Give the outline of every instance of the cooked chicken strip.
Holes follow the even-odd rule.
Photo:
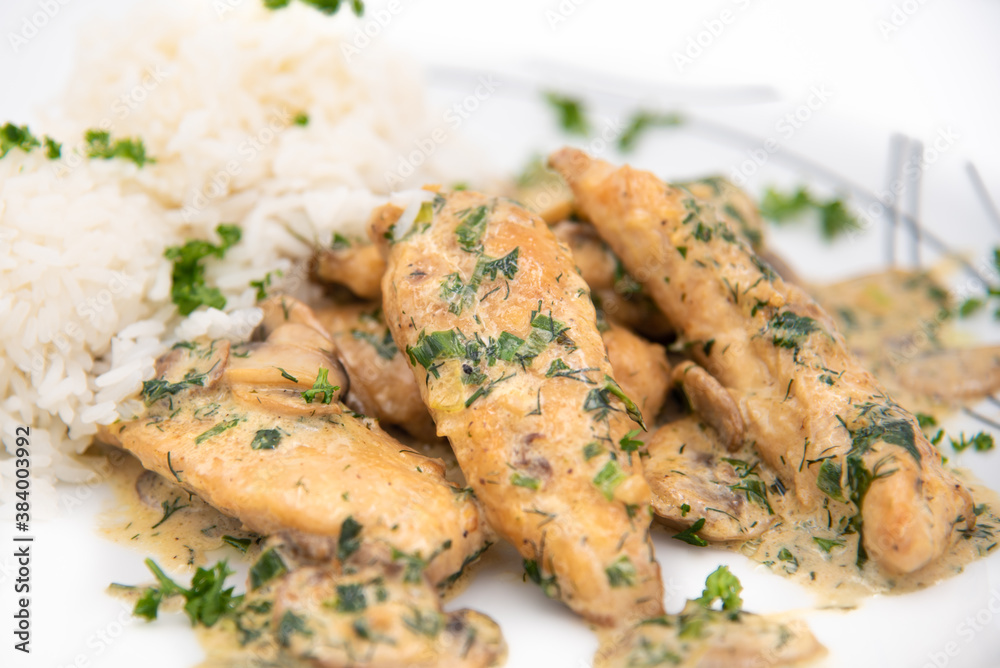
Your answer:
[[[758,253],[765,248],[766,225],[754,200],[743,190],[724,177],[720,176],[711,176],[687,182],[680,182],[673,184],[689,191],[692,195],[715,209],[717,215],[727,223],[734,230],[739,232]]]
[[[176,348],[162,360],[158,379],[145,383],[144,396],[149,407],[146,415],[132,421],[116,423],[107,430],[113,440],[137,456],[145,467],[177,483],[259,534],[287,533],[319,560],[335,554],[342,527],[349,519],[363,527],[365,539],[378,545],[390,562],[393,551],[426,561],[426,575],[436,586],[444,583],[489,545],[490,535],[474,498],[444,480],[442,462],[415,454],[383,432],[374,420],[354,418],[351,411],[336,401],[336,393],[319,381],[315,390],[294,375],[301,368],[321,381],[327,353],[312,349],[300,367],[287,354],[286,344],[273,348],[289,329],[309,328],[299,322],[275,327],[266,342],[244,346],[232,354],[228,341],[192,343]],[[282,373],[290,385],[263,401],[255,388],[264,387]],[[324,349],[333,350],[332,341],[320,335]]]
[[[876,379],[853,358],[829,317],[800,289],[776,276],[727,224],[682,191],[666,186],[653,175],[626,167],[618,169],[574,149],[562,149],[549,160],[570,184],[581,208],[633,275],[646,270],[645,288],[688,343],[715,342],[708,352],[692,346],[696,361],[740,397],[747,438],[808,509],[826,500],[846,531],[862,533],[858,563],[870,556],[887,571],[913,572],[942,555],[953,541],[957,522],[974,522],[971,493],[943,467],[938,453],[922,434],[914,417],[889,399]]]
[[[643,471],[652,491],[654,512],[673,526],[689,527],[704,519],[696,533],[700,538],[713,541],[747,540],[756,537],[774,524],[775,516],[768,499],[768,481],[764,480],[757,464],[739,459],[727,452],[712,429],[694,417],[686,417],[662,426],[647,440]]]
[[[613,379],[586,286],[574,269],[573,261],[542,220],[511,203],[470,192],[438,194],[413,216],[401,217],[399,209],[377,211],[371,237],[382,241],[389,263],[382,287],[386,319],[398,346],[405,350],[440,434],[448,436],[467,480],[483,502],[491,525],[521,552],[529,576],[547,592],[596,624],[608,626],[662,611],[662,587],[649,536],[649,488],[642,477],[638,457],[621,450],[631,426],[628,415],[641,419],[637,408]]]
[[[593,668],[634,668],[642,666],[670,666],[678,668],[740,668],[804,666],[824,656],[826,652],[805,623],[799,620],[786,620],[742,612],[734,613],[718,610],[704,610],[697,601],[689,601],[681,613],[648,620],[614,642],[601,646]]]
[[[345,575],[327,566],[298,568],[275,584],[273,593],[262,600],[272,600],[271,629],[294,626],[293,632],[285,633],[282,653],[320,668],[482,668],[503,665],[507,649],[499,628],[492,619],[470,610],[443,613],[437,592],[421,579],[410,578],[402,565],[394,568],[367,567]]]
[[[667,397],[671,381],[670,368],[665,349],[661,345],[650,342],[621,326],[610,324],[601,334],[613,372],[614,377],[627,395],[637,403],[642,414],[651,420],[658,415]]]
[[[354,294],[363,299],[379,299],[381,277],[385,269],[385,264],[377,248],[366,240],[358,240],[336,239],[333,248],[323,249],[317,252],[314,258],[314,275],[320,282],[331,283],[345,286]]]
[[[651,338],[666,339],[673,332],[662,314],[649,297],[643,294],[640,286],[625,270],[620,261],[589,224],[572,221],[563,221],[551,227],[557,238],[570,249],[577,267],[590,289],[596,307],[608,320],[636,330]]]
[[[436,428],[421,398],[419,389],[404,355],[400,352],[386,327],[379,303],[346,305],[332,305],[318,310],[316,315],[335,342],[338,356],[351,380],[351,388],[344,402],[360,413],[378,418],[382,423],[397,425],[415,437],[426,440],[436,439]]]

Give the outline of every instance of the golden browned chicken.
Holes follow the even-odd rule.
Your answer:
[[[886,570],[905,573],[917,570],[943,554],[956,536],[956,524],[974,522],[971,494],[941,463],[940,456],[921,432],[914,417],[890,400],[878,382],[849,352],[830,318],[800,289],[776,276],[731,227],[684,191],[666,186],[652,174],[625,167],[618,169],[574,149],[562,149],[549,160],[571,185],[578,204],[633,275],[647,271],[643,286],[688,343],[696,360],[726,388],[738,394],[746,438],[807,509],[825,502],[843,534],[860,534],[859,564],[869,556]]]
[[[383,423],[398,426],[417,438],[431,440],[436,439],[436,428],[420,396],[419,388],[408,365],[406,358],[399,350],[385,324],[380,303],[332,305],[319,309],[316,314],[319,321],[334,340],[338,357],[351,381],[350,390],[344,402],[362,414],[376,417]]]
[[[448,436],[467,480],[482,501],[491,525],[517,548],[525,560],[527,575],[551,595],[596,624],[608,626],[662,612],[662,587],[649,536],[650,498],[629,433],[642,415],[613,379],[586,285],[544,221],[507,201],[464,191],[437,195],[417,210],[382,209],[375,214],[371,236],[382,244],[389,266],[382,285],[385,316],[397,345],[405,351],[440,434]]]
[[[340,393],[334,347],[306,307],[285,297],[265,304],[267,340],[233,347],[225,340],[180,343],[159,362],[156,379],[145,382],[143,393],[148,412],[135,420],[113,424],[106,435],[139,458],[144,467],[172,480],[257,533],[287,535],[318,561],[334,557],[347,526],[379,549],[388,563],[399,556],[419,561],[431,583],[443,586],[489,545],[491,534],[481,516],[480,508],[469,492],[444,481],[442,463],[410,451],[380,429],[376,421],[357,417],[338,400]]]
[[[552,227],[554,234],[570,251],[578,269],[591,291],[591,295],[599,313],[608,320],[636,330],[651,338],[660,339],[668,338],[672,334],[672,330],[664,317],[651,300],[642,292],[641,285],[626,272],[623,265],[590,224],[573,221],[562,221]]]
[[[380,281],[385,269],[385,264],[377,248],[366,240],[350,240],[336,235],[331,248],[324,248],[316,252],[313,263],[313,271],[315,278],[321,282],[346,286],[354,295],[363,299],[378,299],[380,295]]]
[[[444,613],[438,593],[420,578],[412,578],[403,565],[387,568],[380,566],[356,569],[348,575],[328,566],[298,568],[279,580],[262,600],[274,602],[270,612],[270,629],[278,629],[277,640],[283,654],[320,668],[479,668],[503,665],[507,648],[499,627],[492,619],[467,609]]]
[[[613,376],[626,394],[636,402],[642,414],[651,420],[656,418],[663,406],[671,383],[670,366],[665,349],[661,345],[647,341],[626,328],[613,324],[609,324],[601,334],[613,372]]]

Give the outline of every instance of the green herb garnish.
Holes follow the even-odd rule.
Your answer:
[[[825,200],[817,199],[804,187],[800,187],[789,195],[770,188],[766,191],[760,206],[762,215],[778,223],[783,223],[802,217],[807,211],[815,211],[819,217],[822,235],[825,240],[830,241],[850,231],[860,230],[861,226],[856,216],[848,210],[843,200],[839,198]]]
[[[238,425],[241,420],[238,417],[233,419],[219,423],[197,436],[194,444],[199,445],[205,441],[221,433]]]
[[[630,587],[635,585],[635,580],[637,573],[634,565],[627,555],[621,555],[612,565],[605,569],[609,584],[613,588],[626,586]]]
[[[210,256],[221,259],[229,248],[241,239],[241,229],[233,225],[218,225],[216,231],[222,240],[219,246],[203,240],[190,240],[182,246],[168,247],[163,255],[169,260],[173,261],[171,297],[181,315],[188,315],[201,305],[220,309],[226,306],[226,299],[217,288],[205,286],[205,268],[201,261]]]
[[[696,534],[704,527],[706,522],[705,518],[700,518],[689,527],[674,535],[673,538],[687,543],[691,545],[703,547],[709,543]]]
[[[276,448],[279,444],[282,438],[282,433],[278,428],[272,429],[261,429],[257,431],[251,443],[252,450],[271,450]]]
[[[684,120],[682,116],[676,113],[662,113],[639,110],[633,114],[629,120],[625,130],[619,138],[618,143],[619,150],[625,153],[632,151],[636,146],[640,137],[653,127],[671,127],[681,125]]]
[[[547,92],[544,97],[552,109],[556,112],[559,125],[567,133],[587,136],[590,131],[590,124],[587,118],[583,102],[579,99],[561,95],[553,92]]]
[[[270,548],[261,554],[257,561],[251,568],[249,573],[251,590],[256,590],[270,581],[288,572],[288,568],[278,552],[274,548]]]
[[[340,387],[331,385],[328,380],[328,369],[321,367],[317,371],[317,376],[311,389],[304,391],[302,396],[306,403],[310,403],[319,396],[322,404],[330,404]]]
[[[155,159],[147,156],[145,147],[142,139],[136,138],[119,139],[112,141],[108,131],[91,129],[86,131],[85,136],[88,156],[92,158],[105,159],[121,158],[126,160],[130,160],[140,167],[148,163],[155,163]]]

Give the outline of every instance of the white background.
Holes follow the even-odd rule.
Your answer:
[[[984,256],[1000,235],[976,201],[964,168],[975,162],[995,199],[1000,197],[1000,3],[987,1],[868,2],[857,0],[823,3],[782,0],[698,2],[584,0],[577,2],[416,0],[403,3],[384,28],[371,25],[386,3],[372,2],[363,22],[378,40],[419,56],[439,78],[457,67],[499,71],[507,93],[519,82],[571,92],[617,91],[665,109],[690,109],[761,137],[774,136],[778,119],[804,102],[816,86],[831,92],[830,100],[786,146],[817,159],[872,190],[884,182],[889,133],[903,133],[929,144],[942,129],[950,128],[960,139],[925,176],[927,223],[975,257]],[[180,617],[150,627],[133,621],[102,591],[109,581],[141,582],[149,579],[138,554],[116,547],[92,548],[93,537],[84,522],[100,504],[93,504],[66,521],[41,529],[37,570],[35,657],[13,665],[60,668],[82,656],[85,666],[132,666],[140,662],[149,668],[190,665],[199,651]],[[873,599],[849,625],[829,614],[809,618],[825,643],[844,647],[851,666],[921,666],[954,639],[962,651],[946,665],[985,668],[1000,666],[1000,656],[981,642],[1000,633],[997,619],[968,646],[958,629],[966,610],[984,609],[1000,589],[995,559],[933,589],[900,599]],[[31,122],[37,104],[57,91],[71,67],[67,47],[83,17],[119,15],[133,0],[0,0],[0,121]],[[487,569],[461,601],[497,617],[512,643],[511,666],[586,666],[595,641],[576,619],[504,569]],[[729,563],[745,582],[747,606],[766,611],[809,605],[809,598],[781,579],[759,574],[733,554],[700,552],[659,539],[657,546],[675,607],[686,596],[698,595],[699,581],[719,562]],[[512,167],[530,147],[544,148],[553,141],[548,119],[538,110],[520,115],[517,104],[487,109],[467,129]],[[657,137],[633,157],[668,174],[689,176],[709,168],[727,173],[746,158],[745,148],[722,155],[692,140]],[[876,243],[811,247],[793,232],[774,241],[794,261],[806,256],[812,276],[833,277],[856,267],[877,265],[883,256]],[[8,524],[0,529],[0,667],[10,665]],[[57,9],[38,33],[15,50],[10,40],[46,4]],[[749,187],[756,192],[770,180],[796,178],[775,170],[753,176]],[[999,480],[998,453],[965,462],[984,466]],[[516,128],[515,137],[488,137],[505,123]],[[676,53],[694,60],[679,67]],[[701,53],[690,47],[690,40],[701,40]],[[878,636],[887,628],[896,630],[891,638]]]

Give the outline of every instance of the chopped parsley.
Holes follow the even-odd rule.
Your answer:
[[[337,597],[335,602],[334,607],[338,612],[347,613],[352,613],[364,611],[367,607],[367,601],[363,583],[352,583],[344,585],[336,585],[336,593]]]
[[[171,297],[181,315],[188,315],[200,306],[204,305],[218,309],[225,308],[226,300],[219,289],[207,286],[205,280],[205,268],[201,261],[211,256],[221,259],[227,250],[241,239],[241,230],[236,225],[218,225],[216,231],[222,240],[219,246],[205,240],[190,240],[182,246],[168,247],[163,255],[173,262]]]
[[[588,120],[583,102],[579,99],[548,91],[545,95],[545,100],[556,113],[559,126],[567,133],[586,136],[590,133],[590,124]]]
[[[775,346],[792,350],[798,352],[805,337],[814,332],[823,331],[814,319],[804,316],[800,316],[790,311],[784,311],[772,317],[767,326],[772,333],[772,341]]]
[[[210,628],[223,617],[232,614],[243,600],[243,595],[233,595],[234,588],[224,588],[226,578],[235,573],[227,567],[227,561],[221,561],[209,569],[199,567],[193,577],[189,588],[182,587],[167,576],[153,560],[147,558],[144,562],[158,580],[158,586],[146,588],[134,607],[133,614],[149,620],[156,620],[160,603],[167,597],[179,595],[185,599],[184,610],[193,625],[200,624]]]
[[[829,554],[834,547],[842,547],[846,543],[842,540],[836,539],[828,539],[816,536],[814,536],[813,540],[820,548],[825,553]]]
[[[280,429],[275,428],[273,429],[261,429],[257,431],[251,443],[252,450],[270,450],[275,449],[279,445],[283,435]]]
[[[233,547],[243,553],[244,555],[252,542],[252,538],[238,538],[228,535],[223,535],[222,538],[223,542]]]
[[[320,367],[312,388],[303,392],[302,396],[306,403],[310,403],[319,396],[322,404],[330,404],[340,387],[331,385],[328,380],[329,369]]]
[[[129,138],[112,140],[108,131],[91,129],[86,131],[85,138],[87,145],[87,153],[89,157],[107,160],[115,158],[130,160],[140,167],[148,163],[154,163],[155,159],[146,155],[146,150],[142,139],[136,138]]]
[[[251,568],[249,573],[250,589],[254,590],[258,589],[270,581],[288,572],[287,566],[277,551],[273,548],[270,548],[262,553],[256,562]]]
[[[299,633],[306,636],[311,636],[314,634],[308,628],[304,618],[288,610],[284,613],[279,622],[277,632],[277,637],[279,644],[283,647],[289,647],[292,633]]]
[[[511,475],[510,480],[511,484],[515,486],[527,488],[532,490],[536,490],[540,489],[541,485],[540,481],[536,478],[524,475],[519,472],[515,472]]]
[[[629,477],[627,473],[622,470],[616,461],[612,460],[607,462],[601,470],[597,473],[593,479],[593,484],[600,490],[607,500],[612,500],[617,487]]]
[[[347,0],[300,0],[303,4],[309,6],[326,15],[332,15],[338,12],[342,4],[346,4]],[[274,10],[284,8],[290,4],[291,0],[263,0],[263,5],[268,9]],[[355,15],[361,17],[364,13],[364,4],[363,0],[348,0],[352,11]],[[303,125],[306,123],[299,123],[296,118],[296,123]],[[308,122],[308,116],[305,121]]]
[[[605,569],[609,584],[613,588],[628,586],[629,587],[634,586],[637,573],[636,568],[627,555],[621,555],[612,565]]]
[[[199,445],[205,441],[221,433],[238,425],[241,420],[240,418],[235,418],[230,420],[219,423],[199,435],[195,439],[195,444]]]
[[[61,144],[46,136],[40,139],[32,134],[27,126],[17,126],[9,122],[0,128],[0,158],[4,157],[10,150],[17,148],[27,153],[40,146],[44,143],[46,150],[46,158],[51,159],[57,159],[61,157]]]
[[[459,245],[466,251],[473,252],[480,246],[481,240],[485,232],[488,218],[488,207],[484,204],[474,208],[465,210],[461,215],[461,222],[455,231]]]
[[[378,355],[384,359],[388,360],[392,360],[398,352],[398,348],[395,343],[388,328],[387,327],[381,337],[373,333],[359,330],[352,330],[353,339],[365,341],[375,348]]]
[[[771,188],[767,189],[761,201],[760,209],[763,216],[777,223],[783,223],[802,218],[806,212],[815,211],[819,218],[822,236],[826,241],[830,241],[848,232],[860,230],[861,226],[857,218],[847,207],[843,200],[839,198],[824,200],[816,198],[804,187],[800,187],[791,193],[783,193]]]
[[[632,115],[625,130],[618,140],[618,147],[621,152],[626,153],[632,151],[636,146],[640,137],[653,127],[673,127],[682,124],[684,120],[682,116],[676,113],[662,113],[639,110]]]
[[[537,560],[529,559],[523,559],[523,565],[527,579],[539,586],[546,597],[555,599],[559,598],[560,593],[560,589],[555,575],[544,576]]]
[[[161,502],[161,506],[163,510],[163,515],[161,519],[150,528],[155,529],[164,523],[176,512],[184,508],[188,508],[190,504],[181,505],[181,500],[179,496],[171,500],[170,502],[166,501]]]
[[[207,375],[206,373],[196,374],[193,371],[189,371],[184,378],[176,383],[171,383],[163,379],[155,379],[144,381],[142,388],[141,395],[144,399],[145,406],[149,406],[163,398],[170,397],[191,386],[204,386]]]
[[[994,449],[994,438],[991,434],[984,432],[980,432],[967,439],[963,431],[958,441],[949,437],[949,441],[956,452],[961,452],[972,446],[974,450],[982,452]]]
[[[707,546],[708,542],[696,534],[704,527],[706,522],[705,518],[700,518],[689,527],[678,533],[673,536],[674,539],[680,540],[694,546],[702,547]]]
[[[337,557],[339,561],[343,562],[356,552],[360,547],[361,541],[360,537],[363,527],[361,524],[354,520],[352,516],[348,516],[341,525],[337,547]]]
[[[718,601],[722,603],[722,610],[729,611],[740,611],[743,602],[740,593],[743,588],[738,578],[729,571],[728,567],[723,565],[719,567],[705,579],[705,587],[701,596],[696,600],[704,609],[713,609],[713,605]]]

